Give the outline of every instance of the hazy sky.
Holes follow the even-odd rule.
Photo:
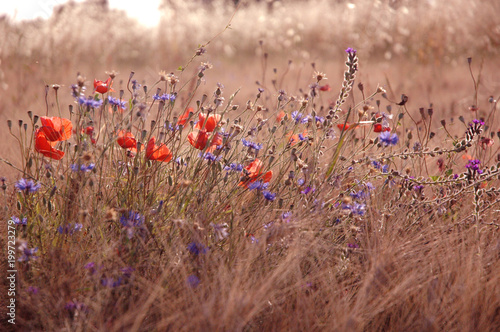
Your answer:
[[[69,1],[67,0],[2,0],[0,3],[0,15],[6,14],[17,21],[38,18],[36,17],[48,18],[51,14],[54,7]],[[159,20],[158,6],[161,0],[109,0],[110,7],[126,10],[129,16],[136,18],[142,23],[148,26],[153,26],[157,24]],[[73,0],[77,2],[81,2],[84,0]]]

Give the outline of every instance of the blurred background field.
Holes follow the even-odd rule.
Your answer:
[[[360,59],[360,73],[357,81],[374,90],[378,83],[388,88],[389,96],[395,100],[404,92],[410,97],[409,107],[412,112],[433,103],[440,117],[447,118],[470,107],[474,93],[472,80],[468,77],[467,57],[473,57],[473,68],[478,72],[484,61],[479,91],[479,102],[486,103],[490,95],[498,94],[500,80],[495,74],[500,46],[500,22],[497,16],[500,4],[495,0],[406,1],[386,0],[332,1],[322,0],[304,1],[284,0],[240,1],[237,5],[231,0],[192,0],[186,1],[164,0],[152,17],[161,16],[158,26],[145,26],[122,11],[110,8],[106,0],[90,0],[81,2],[70,2],[56,7],[50,18],[16,22],[6,16],[0,19],[0,121],[26,119],[26,111],[41,114],[45,112],[45,85],[62,85],[59,96],[62,109],[72,103],[69,86],[75,82],[77,73],[81,73],[90,82],[108,77],[104,72],[114,70],[118,72],[115,87],[122,88],[132,70],[136,73],[135,79],[147,84],[157,81],[159,71],[174,72],[192,56],[199,45],[211,41],[205,54],[182,75],[192,75],[201,61],[211,62],[214,67],[206,77],[205,92],[213,91],[216,82],[223,83],[229,93],[241,88],[237,101],[242,104],[256,92],[258,80],[266,89],[266,98],[274,98],[278,89],[284,89],[291,94],[300,94],[299,88],[307,85],[315,68],[327,74],[332,91],[324,94],[324,98],[336,99],[342,78],[344,49],[351,47],[357,49]],[[6,131],[2,129],[0,143],[3,157],[15,157]]]

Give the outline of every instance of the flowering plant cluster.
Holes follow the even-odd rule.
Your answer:
[[[114,71],[105,81],[94,79],[92,90],[81,75],[67,93],[72,100],[69,113],[47,109],[45,116],[29,114],[30,123],[20,123],[19,141],[23,163],[16,181],[1,181],[14,194],[10,222],[23,237],[16,260],[29,296],[50,295],[43,285],[33,286],[40,278],[58,286],[64,300],[54,300],[72,322],[89,320],[99,306],[106,308],[107,322],[117,329],[137,329],[142,311],[133,319],[120,315],[128,309],[110,310],[111,303],[121,303],[130,295],[153,320],[183,329],[158,312],[157,297],[171,300],[184,291],[192,299],[211,299],[208,290],[218,289],[229,298],[239,282],[248,282],[264,271],[274,285],[288,283],[284,292],[269,298],[261,311],[284,298],[312,297],[311,304],[324,303],[323,289],[329,285],[315,266],[328,265],[328,277],[344,289],[359,288],[355,281],[344,281],[369,265],[363,253],[379,248],[374,236],[384,236],[396,224],[412,233],[432,222],[465,227],[487,225],[500,201],[500,191],[490,184],[499,182],[500,169],[491,150],[495,137],[477,112],[462,132],[452,136],[442,121],[443,145],[432,146],[435,133],[431,132],[432,108],[421,110],[419,122],[409,115],[410,98],[403,94],[401,102],[392,101],[380,85],[368,96],[363,85],[355,85],[359,64],[358,51],[348,47],[345,74],[337,98],[332,100],[325,73],[315,71],[299,95],[281,89],[275,92],[260,87],[243,108],[237,104],[237,93],[224,97],[224,86],[219,83],[210,97],[199,90],[209,65],[203,62],[190,82],[181,82],[181,77],[163,72],[153,86],[141,85],[132,72],[124,88],[115,83]],[[390,284],[392,264],[374,267],[372,284]],[[59,267],[73,277],[54,281],[43,274],[43,266]],[[241,294],[232,299],[244,312],[253,300]],[[238,274],[228,285],[217,280],[219,274]],[[221,330],[242,330],[243,326],[220,326]],[[270,291],[264,282],[258,292],[264,296]],[[474,207],[472,213],[464,212],[467,202]],[[102,302],[93,305],[87,300],[96,297]],[[284,265],[291,264],[294,272],[289,275]],[[380,104],[386,103],[387,112],[380,111]],[[376,293],[368,285],[364,293]],[[328,258],[318,258],[320,253],[328,253]],[[246,285],[242,294],[252,290]]]

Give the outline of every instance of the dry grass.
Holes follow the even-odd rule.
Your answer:
[[[2,247],[6,248],[7,224],[14,217],[27,217],[27,226],[15,226],[18,244],[25,240],[29,248],[38,247],[37,259],[18,262],[16,327],[23,330],[260,331],[278,330],[337,331],[500,331],[500,246],[498,215],[500,198],[496,104],[500,87],[496,75],[500,30],[494,15],[499,9],[496,1],[455,1],[422,3],[417,7],[408,1],[357,1],[354,7],[343,1],[244,2],[235,14],[230,28],[219,35],[235,10],[230,2],[165,1],[161,27],[149,30],[134,24],[121,14],[90,3],[63,7],[49,20],[20,25],[1,20],[0,121],[13,120],[11,136],[6,125],[0,133],[0,176],[6,176],[2,197]],[[242,132],[224,137],[224,149],[212,151],[222,160],[206,161],[186,139],[200,113],[210,110],[225,120],[216,131],[229,132],[236,120]],[[33,134],[40,124],[31,117],[47,115],[70,118],[76,131],[68,141],[56,145],[66,154],[59,162],[35,152]],[[85,77],[83,95],[92,95],[93,79],[105,80],[110,70],[118,70],[111,96],[118,97],[123,89],[128,109],[122,114],[105,106],[90,109],[78,104],[70,92],[78,71]],[[172,151],[172,162],[147,161],[142,150],[131,158],[117,143],[117,129],[129,129],[144,146],[154,136]],[[274,175],[265,191],[237,186],[245,173],[223,169],[231,163],[248,166],[257,156]],[[356,47],[359,65],[353,87],[341,108],[335,108],[345,69],[345,47]],[[384,147],[373,123],[381,112],[394,115],[387,123],[399,138],[397,145]],[[42,185],[36,193],[19,192],[14,185],[21,178],[29,178]],[[326,72],[331,91],[319,91],[314,85],[313,72]],[[152,99],[158,87],[164,92],[177,93],[176,102],[162,104]],[[299,110],[305,115],[332,116],[324,121],[294,122],[292,113]],[[160,69],[178,74],[179,84],[157,82]],[[182,130],[171,128],[188,106],[194,113]],[[139,227],[123,226],[131,210],[145,218]],[[89,155],[96,167],[90,172],[71,171],[71,164],[89,165]],[[484,118],[485,126],[468,136],[473,118]],[[207,53],[188,61],[196,48],[210,40]],[[480,160],[480,174],[464,168],[470,158]],[[241,138],[264,145],[260,152],[243,147]],[[306,131],[309,138],[292,146],[289,136]],[[81,224],[82,229],[67,235],[57,229]],[[128,78],[131,69],[141,87],[133,90]],[[217,82],[222,84],[223,106],[217,106]],[[338,127],[346,122],[360,127],[342,132]],[[0,311],[4,328],[9,329],[3,302]],[[213,69],[200,70],[199,62],[211,61]],[[90,124],[95,135],[77,134]],[[403,93],[410,97],[406,105],[398,105]],[[281,121],[274,120],[281,109],[288,115]],[[491,137],[495,144],[487,147],[482,139]],[[0,293],[7,294],[7,283],[1,284]],[[473,103],[480,108],[476,113],[468,110]],[[51,84],[61,84],[57,95]],[[336,138],[326,138],[331,127]],[[277,101],[282,89],[285,100]],[[5,258],[0,269],[7,271]],[[267,199],[266,191],[277,199]]]

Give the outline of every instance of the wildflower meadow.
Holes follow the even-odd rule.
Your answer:
[[[500,331],[500,125],[497,110],[500,88],[498,78],[499,28],[471,22],[475,38],[453,39],[433,20],[440,7],[416,8],[404,1],[311,2],[306,18],[333,8],[346,11],[341,21],[347,31],[322,33],[327,16],[293,31],[287,18],[274,27],[277,34],[284,25],[283,41],[268,28],[256,26],[280,19],[282,7],[298,20],[302,1],[231,2],[189,1],[193,13],[216,11],[222,19],[202,33],[188,33],[203,30],[187,13],[184,26],[175,11],[186,5],[176,1],[163,2],[164,20],[155,39],[131,23],[129,33],[108,38],[119,27],[127,29],[119,14],[91,1],[60,7],[46,23],[35,21],[46,42],[69,52],[60,54],[46,44],[24,40],[33,31],[3,19],[1,31],[18,37],[18,44],[8,40],[0,53],[2,138],[0,162],[2,270],[1,330],[50,331]],[[364,15],[370,2],[373,13],[387,13],[397,28],[418,31],[411,21],[398,22],[405,10],[429,17],[431,35],[392,36],[392,25],[378,31],[386,37],[372,35]],[[111,18],[87,39],[58,28],[63,19],[77,35],[86,10],[90,19]],[[499,9],[495,1],[472,1],[488,23],[487,5]],[[249,33],[240,28],[254,15],[256,27]],[[127,51],[136,47],[141,50],[134,59]],[[317,39],[317,48],[306,37]],[[205,16],[198,24],[209,24]]]

